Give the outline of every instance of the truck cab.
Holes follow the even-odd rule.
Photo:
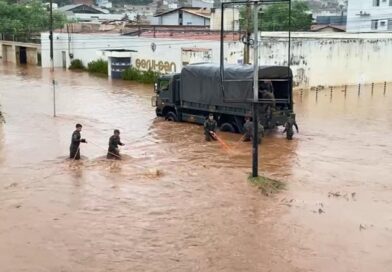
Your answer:
[[[180,73],[172,74],[160,76],[154,86],[154,90],[156,95],[153,99],[153,103],[155,103],[156,111],[156,115],[163,117],[167,120],[172,121],[179,121],[178,116],[177,107],[180,102]]]

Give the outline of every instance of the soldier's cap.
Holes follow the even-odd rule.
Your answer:
[[[76,128],[82,128],[82,125],[78,123],[77,125],[76,123]]]
[[[120,131],[117,129],[114,130],[115,135],[116,133],[120,134]]]

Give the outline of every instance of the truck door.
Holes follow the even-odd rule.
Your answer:
[[[174,103],[177,105],[181,104],[180,103],[180,80],[179,78],[175,78],[173,81],[174,99]]]
[[[157,91],[159,99],[164,104],[172,104],[173,102],[173,93],[170,89],[170,82],[169,78],[160,78],[158,82]]]

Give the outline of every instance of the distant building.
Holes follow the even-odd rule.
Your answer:
[[[87,14],[102,14],[109,13],[109,11],[96,7],[84,4],[76,4],[72,5],[68,5],[58,8],[58,11],[63,12],[67,14],[75,14],[80,13]]]
[[[191,0],[191,5],[192,7],[207,8],[213,8],[214,6],[214,1],[212,0]]]
[[[71,1],[73,5],[77,5],[82,4],[92,6],[94,5],[94,0],[73,0]]]
[[[392,0],[348,0],[347,25],[347,32],[392,32]]]
[[[210,24],[211,10],[206,8],[202,8],[182,7],[155,15],[156,18],[158,18],[157,23],[159,25],[182,25],[203,26],[209,26]]]
[[[311,27],[311,31],[314,32],[345,32],[345,26],[335,25],[314,25],[312,26]]]
[[[83,3],[78,5],[70,5],[64,6],[58,9],[58,11],[65,13],[67,17],[67,19],[82,22],[95,22],[112,21],[116,21],[123,20],[127,18],[126,14],[110,14],[108,10],[102,9],[98,7],[85,5]]]
[[[96,3],[98,7],[109,8],[107,9],[112,8],[112,3],[108,0],[96,0]]]
[[[325,16],[317,16],[316,19],[316,24],[321,25],[336,25],[345,26],[347,23],[347,16],[343,15],[329,15]]]

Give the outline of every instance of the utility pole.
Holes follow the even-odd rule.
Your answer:
[[[253,114],[253,133],[252,164],[252,177],[258,177],[258,144],[259,140],[258,125],[258,101],[259,103],[258,88],[259,70],[258,51],[259,47],[258,40],[258,14],[260,7],[257,2],[254,2],[253,7],[253,36],[254,34],[253,41],[254,39],[253,46],[253,63],[254,67],[253,84],[253,93],[254,93],[252,110]]]
[[[54,70],[53,53],[53,0],[50,0],[49,9],[50,16],[49,25],[49,30],[50,48],[50,53],[51,69],[52,73]]]
[[[54,78],[54,69],[53,50],[53,0],[50,0],[49,9],[49,16],[50,14],[49,23],[49,29],[50,49],[50,56],[51,68],[52,78],[53,98],[53,117],[56,117],[56,93],[55,86],[56,82]]]
[[[246,24],[246,32],[245,36],[243,40],[245,46],[244,47],[244,58],[243,60],[244,64],[249,64],[250,54],[250,44],[249,44],[251,33],[251,26],[250,22],[251,14],[251,7],[249,1],[248,2],[246,5],[246,16],[245,20]]]

